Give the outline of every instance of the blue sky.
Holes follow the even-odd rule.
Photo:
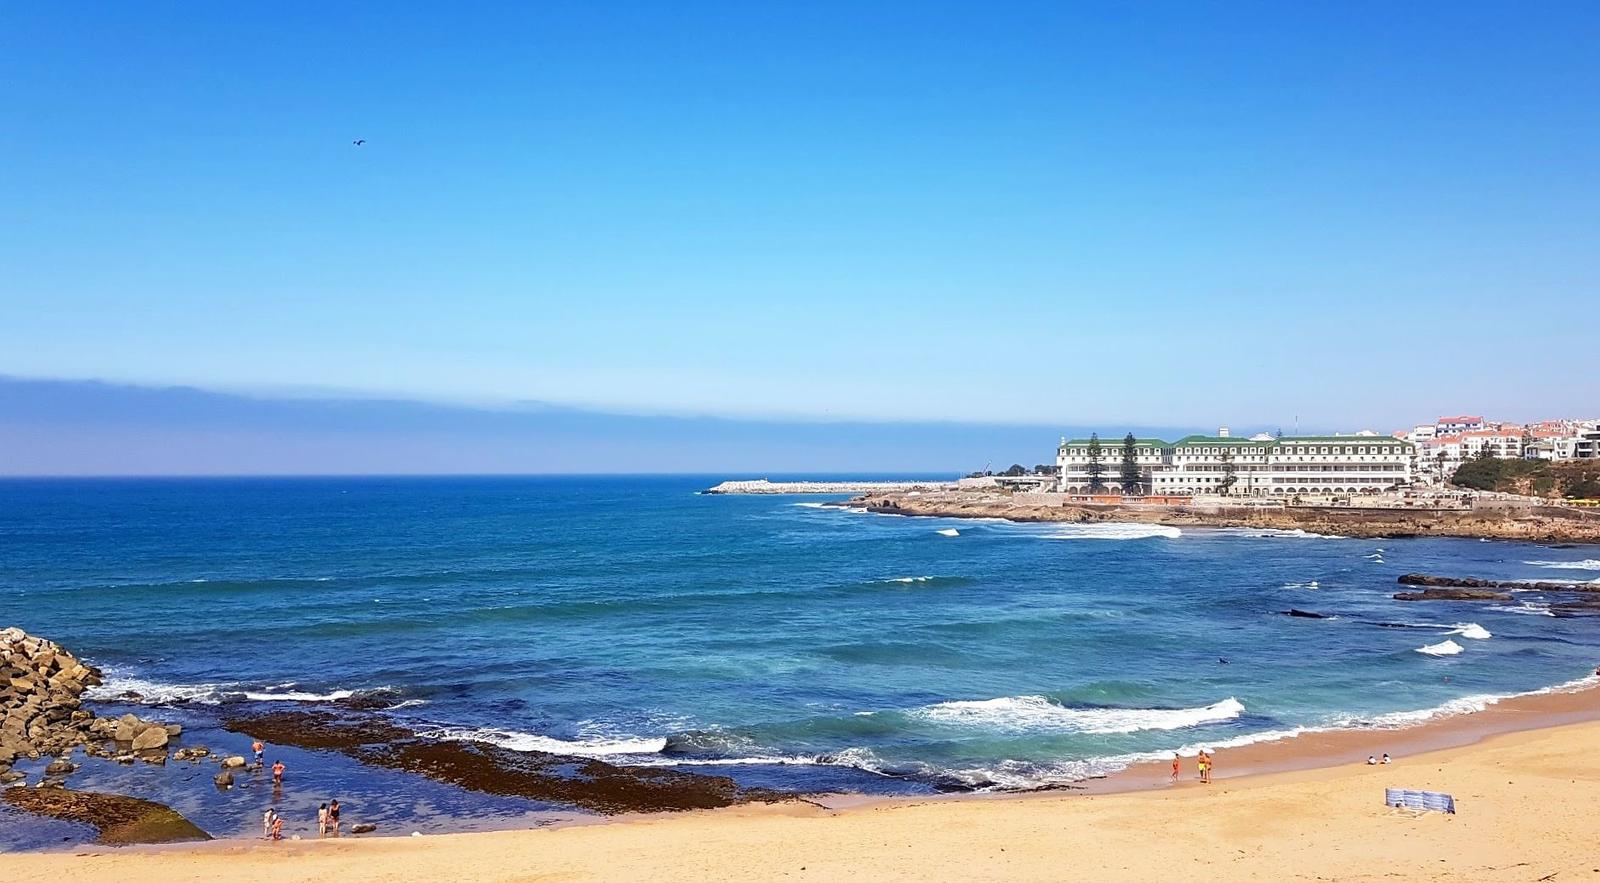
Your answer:
[[[1520,418],[1598,410],[1592,330],[1600,250],[1600,5],[1579,3],[768,4],[8,4],[0,22],[0,374],[250,390],[376,394],[472,405],[534,400],[633,413],[1066,425],[1306,425],[1386,429],[1458,410]]]

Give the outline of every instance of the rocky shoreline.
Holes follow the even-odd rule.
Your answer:
[[[69,789],[65,785],[89,757],[107,763],[165,765],[170,761],[218,765],[207,786],[222,791],[255,783],[234,778],[253,769],[244,757],[199,746],[177,746],[184,728],[127,714],[103,718],[83,704],[87,691],[103,683],[103,673],[53,642],[10,627],[0,633],[0,799],[13,808],[44,817],[89,825],[99,832],[95,842],[116,845],[210,838],[209,834],[163,804],[124,795]],[[477,793],[562,805],[603,815],[700,809],[792,799],[795,794],[741,786],[728,777],[608,763],[594,758],[511,750],[485,742],[438,740],[424,737],[383,715],[391,696],[354,696],[331,710],[283,710],[228,718],[222,728],[278,746],[339,753],[373,767],[402,771]],[[31,788],[20,765],[39,777]]]
[[[995,518],[1019,522],[1074,523],[1141,523],[1180,527],[1250,528],[1307,532],[1361,538],[1452,537],[1511,540],[1545,543],[1600,543],[1600,512],[1545,506],[1521,510],[1372,509],[1329,507],[1257,508],[1240,507],[1208,509],[1138,505],[1040,504],[990,492],[946,491],[942,492],[887,492],[860,495],[836,505],[884,514],[962,518]]]
[[[481,741],[444,741],[422,738],[412,731],[374,714],[348,711],[283,711],[229,719],[224,727],[271,743],[309,749],[338,751],[367,764],[406,771],[482,793],[561,803],[604,815],[717,808],[752,802],[771,802],[793,798],[793,794],[743,787],[726,777],[614,764],[596,759],[533,751],[516,751]]]
[[[67,790],[64,781],[81,767],[71,759],[77,751],[129,765],[137,761],[158,765],[167,763],[169,742],[181,735],[182,726],[143,720],[132,714],[104,719],[82,705],[84,692],[103,683],[102,671],[84,663],[56,643],[12,627],[0,631],[0,761],[0,781],[6,802],[20,809],[55,818],[90,824],[100,832],[100,843],[161,842],[185,839],[210,839],[206,833],[166,806],[129,797]],[[20,761],[35,761],[55,757],[44,766],[43,777],[35,788],[21,787],[27,776],[13,767]],[[179,749],[176,758],[197,760],[208,755],[204,749]]]

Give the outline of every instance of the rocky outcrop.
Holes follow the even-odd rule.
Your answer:
[[[384,719],[352,712],[285,712],[230,719],[225,727],[275,744],[342,752],[368,764],[410,772],[478,792],[567,804],[606,814],[716,808],[754,801],[787,799],[789,795],[741,786],[729,778],[648,767],[625,766],[588,758],[509,749],[483,742],[434,741]]]
[[[1235,527],[1302,531],[1347,537],[1380,538],[1442,536],[1515,540],[1546,543],[1600,543],[1600,512],[1553,506],[1498,510],[1451,510],[1305,506],[1278,508],[1221,507],[1216,509],[1142,504],[1106,505],[1042,502],[992,491],[866,492],[839,505],[887,514],[965,518],[998,518],[1020,522],[1098,523],[1107,522],[1140,523],[1187,527]]]
[[[1443,600],[1486,601],[1510,601],[1514,597],[1509,593],[1486,589],[1456,588],[1427,588],[1420,592],[1401,592],[1393,595],[1394,600],[1407,601],[1439,601]]]
[[[1408,573],[1397,578],[1397,582],[1404,585],[1444,588],[1521,590],[1548,592],[1600,592],[1600,585],[1584,582],[1530,581],[1494,580],[1470,577],[1451,577],[1414,573]]]
[[[102,671],[82,662],[58,644],[13,627],[0,630],[0,782],[17,778],[10,768],[17,758],[35,759],[46,755],[66,756],[81,745],[87,753],[112,757],[106,742],[119,742],[151,762],[165,762],[165,747],[173,732],[166,726],[127,715],[117,719],[98,718],[91,710],[82,707],[82,697],[89,688],[102,684]],[[77,768],[51,766],[59,771],[48,775],[67,775]]]
[[[175,811],[161,804],[120,795],[69,790],[61,787],[43,787],[33,788],[13,787],[4,790],[4,801],[19,809],[48,817],[92,825],[98,832],[97,842],[112,845],[202,840],[212,839],[209,835]]]

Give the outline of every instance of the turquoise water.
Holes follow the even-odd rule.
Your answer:
[[[1592,618],[1550,616],[1538,593],[1504,604],[1410,604],[1391,600],[1397,574],[1409,571],[1506,578],[1597,579],[1600,550],[1447,539],[1381,541],[1133,526],[1030,525],[868,515],[819,506],[825,498],[696,496],[722,476],[625,478],[17,481],[0,484],[0,621],[57,639],[113,675],[103,696],[129,689],[199,725],[222,710],[290,704],[309,707],[354,692],[391,687],[406,701],[390,713],[440,738],[481,737],[513,747],[590,754],[622,762],[710,768],[748,782],[804,789],[891,791],[1040,786],[1106,770],[1142,753],[1231,744],[1317,725],[1394,725],[1583,677],[1600,661],[1600,632]],[[1291,606],[1331,614],[1335,619],[1287,618]],[[1417,652],[1449,641],[1462,650],[1453,656]]]

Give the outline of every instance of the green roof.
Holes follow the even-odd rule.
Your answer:
[[[1253,445],[1261,445],[1272,444],[1270,440],[1257,441],[1244,437],[1212,437],[1200,435],[1191,435],[1183,438],[1173,443],[1174,446],[1183,445],[1221,445],[1230,444]]]
[[[1139,446],[1162,447],[1170,447],[1170,443],[1160,439],[1148,438],[1135,438],[1135,444]],[[1124,437],[1100,438],[1099,443],[1103,446],[1122,446],[1125,441]],[[1068,440],[1065,444],[1069,446],[1086,446],[1092,443],[1090,438]]]
[[[1403,439],[1399,439],[1392,436],[1376,435],[1378,436],[1307,436],[1285,437],[1276,441],[1296,443],[1315,443],[1368,444],[1384,442],[1399,444],[1410,444]]]

